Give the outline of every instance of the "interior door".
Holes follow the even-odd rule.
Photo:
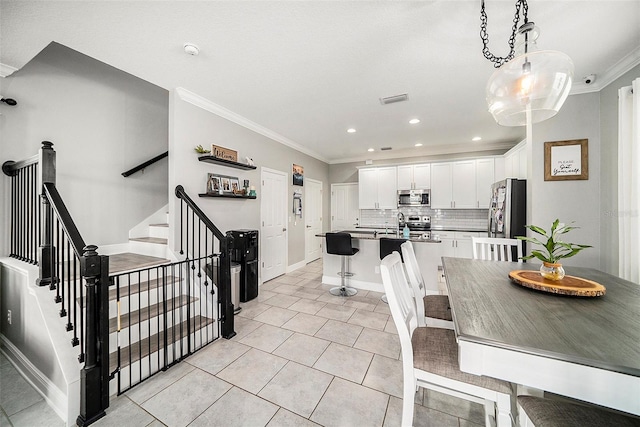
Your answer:
[[[331,184],[331,223],[330,227],[332,231],[341,230],[352,230],[359,225],[359,206],[358,183],[347,183],[343,184]]]
[[[261,247],[260,251],[262,260],[261,269],[261,277],[263,282],[267,281],[281,275],[286,272],[287,250],[287,193],[288,173],[262,168],[261,173],[262,186],[261,191]]]
[[[322,238],[315,237],[322,232],[322,182],[310,179],[306,179],[304,184],[305,190],[305,202],[306,206],[303,209],[303,215],[305,215],[305,248],[306,252],[305,259],[307,263],[311,262],[321,257],[322,253]]]

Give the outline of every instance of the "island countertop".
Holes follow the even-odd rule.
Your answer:
[[[331,232],[345,232],[351,234],[352,239],[369,240],[378,240],[381,238],[396,238],[403,239],[402,234],[398,235],[395,233],[387,233],[374,231],[354,230],[339,230]],[[413,242],[432,243],[441,243],[441,240],[429,239],[424,239],[421,232],[412,232],[409,239],[405,239]],[[326,235],[325,233],[315,234],[316,237],[320,237],[324,238]]]

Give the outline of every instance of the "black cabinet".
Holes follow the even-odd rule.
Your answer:
[[[240,302],[246,302],[258,297],[258,262],[259,258],[258,247],[258,230],[242,230],[231,230],[230,232],[233,238],[231,246],[231,261],[239,263],[241,267],[240,276]]]

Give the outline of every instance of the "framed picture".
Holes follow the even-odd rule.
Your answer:
[[[207,183],[207,193],[211,194],[214,193],[233,193],[235,189],[239,189],[239,181],[237,177],[228,176],[224,175],[220,175],[209,173]]]
[[[588,180],[588,139],[580,139],[576,140],[544,142],[544,181],[550,181],[575,180]]]
[[[293,164],[293,169],[292,167],[293,175],[293,185],[299,186],[303,186],[303,177],[304,171],[303,167],[295,164]]]
[[[239,185],[239,181],[237,177],[235,178],[230,178],[230,184],[231,190],[234,194],[238,194],[241,190]]]
[[[209,172],[208,176],[206,193],[209,194],[215,194],[220,192],[220,187],[221,183],[220,181],[220,177]]]

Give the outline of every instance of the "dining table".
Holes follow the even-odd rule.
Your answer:
[[[518,270],[539,270],[539,264],[518,262],[503,262],[444,257],[442,261],[459,353],[459,368],[465,372],[502,379],[529,389],[550,392],[640,416],[640,285],[592,268],[564,266],[567,275],[597,282],[606,288],[605,295],[594,297],[580,297],[563,295],[527,288],[511,280],[508,273]]]

